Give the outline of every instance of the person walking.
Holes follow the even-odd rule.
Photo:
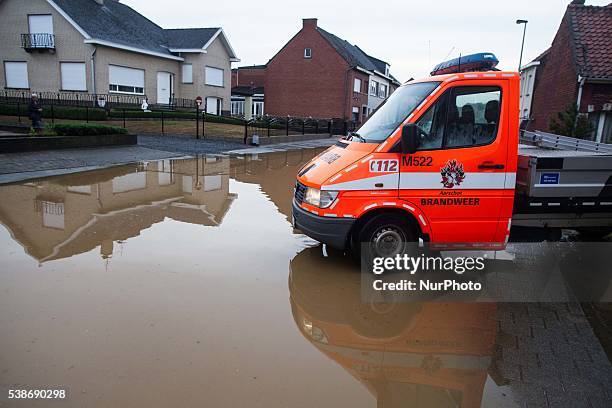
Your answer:
[[[29,116],[32,122],[32,127],[38,135],[42,134],[44,126],[42,120],[42,107],[36,93],[33,93],[28,107]]]

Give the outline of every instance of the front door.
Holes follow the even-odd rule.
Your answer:
[[[503,110],[507,104],[501,95],[508,95],[505,82],[470,81],[463,86],[459,81],[444,92],[433,105],[416,120],[421,140],[420,148],[415,154],[403,155],[400,168],[400,196],[420,207],[431,221],[432,240],[438,243],[489,243],[494,241],[500,218],[500,212],[506,186],[507,137],[505,128],[499,125]]]
[[[157,103],[160,104],[169,105],[171,101],[172,85],[172,75],[167,72],[158,72],[157,77]]]

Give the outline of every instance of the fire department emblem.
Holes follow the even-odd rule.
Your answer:
[[[442,180],[441,182],[445,188],[452,188],[461,184],[465,178],[465,173],[464,169],[463,164],[454,159],[447,161],[445,166],[441,170]]]

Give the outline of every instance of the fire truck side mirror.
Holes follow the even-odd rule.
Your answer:
[[[408,124],[402,127],[401,143],[401,147],[402,153],[407,154],[412,154],[416,152],[420,144],[420,139],[418,136],[418,129],[416,124]]]

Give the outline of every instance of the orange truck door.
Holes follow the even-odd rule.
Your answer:
[[[508,80],[460,80],[447,85],[440,95],[414,122],[418,125],[421,142],[419,150],[414,154],[403,155],[400,164],[400,197],[421,208],[429,220],[432,233],[431,240],[436,243],[490,243],[494,241],[500,218],[500,212],[503,194],[506,186],[507,136],[507,110],[509,91]],[[507,223],[507,217],[502,222]]]

